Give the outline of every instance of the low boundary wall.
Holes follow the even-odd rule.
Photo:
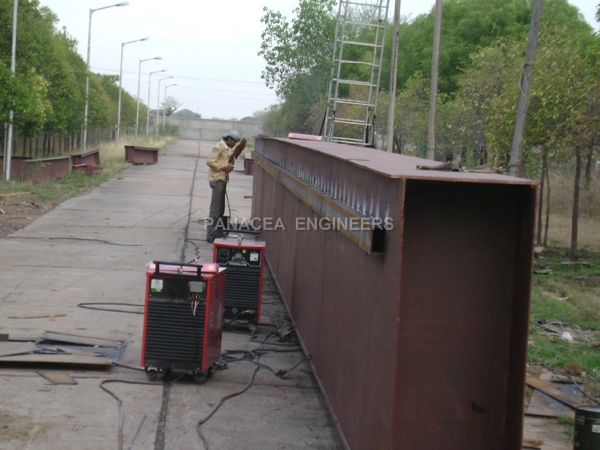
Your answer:
[[[166,124],[177,126],[179,129],[179,139],[219,141],[223,134],[233,129],[237,130],[245,137],[249,140],[262,133],[262,122],[233,121],[223,120],[195,119],[189,118],[167,117]]]

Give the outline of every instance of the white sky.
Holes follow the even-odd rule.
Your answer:
[[[167,72],[151,75],[150,107],[157,108],[158,80],[170,76],[174,78],[160,81],[160,103],[164,98],[166,86],[178,84],[167,88],[166,93],[183,104],[179,109],[188,109],[201,114],[205,118],[242,118],[278,102],[276,94],[266,87],[260,76],[265,62],[258,54],[264,25],[260,21],[264,7],[280,12],[290,20],[293,16],[292,10],[298,6],[298,0],[130,0],[127,6],[110,8],[94,12],[92,18],[91,57],[91,71],[119,75],[122,43],[149,37],[148,41],[136,42],[124,46],[123,69],[123,88],[136,98],[138,87],[138,75],[140,60],[163,56],[161,61],[152,60],[141,63],[140,96],[144,103],[148,103],[149,73],[167,68]],[[53,10],[60,20],[59,25],[67,28],[67,32],[79,41],[78,51],[86,60],[89,11],[118,3],[123,0],[40,0],[40,4]],[[401,14],[413,16],[430,11],[436,0],[401,0]],[[599,0],[570,0],[597,31],[599,24],[593,20]],[[390,12],[392,16],[394,1],[390,0]]]

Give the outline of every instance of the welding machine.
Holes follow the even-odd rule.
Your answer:
[[[243,234],[239,234],[228,234],[224,239],[215,239],[213,247],[213,261],[219,264],[220,268],[227,268],[227,272],[225,284],[225,307],[224,318],[233,321],[246,321],[251,329],[260,321],[261,303],[265,249],[265,241],[244,240]]]
[[[154,381],[159,372],[167,372],[173,369],[192,373],[196,382],[202,382],[212,374],[214,364],[220,359],[225,289],[225,275],[227,270],[213,263],[203,264],[185,264],[154,261],[147,264],[146,271],[146,290],[141,364],[145,369],[149,381]]]

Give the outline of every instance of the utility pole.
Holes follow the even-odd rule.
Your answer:
[[[544,0],[535,0],[533,5],[531,23],[527,49],[521,77],[520,92],[515,128],[510,156],[509,173],[512,176],[521,176],[521,169],[522,165],[521,150],[529,101],[529,97],[531,86],[541,20],[542,9]]]
[[[428,128],[427,153],[427,159],[433,160],[435,153],[435,139],[436,117],[439,69],[439,61],[442,19],[442,0],[436,0],[434,26],[434,33],[432,57],[431,83],[430,88],[430,102]]]
[[[6,135],[6,143],[4,155],[4,181],[10,181],[11,166],[12,148],[13,123],[14,117],[14,112],[11,108],[9,112],[9,118],[8,129]],[[18,0],[14,0],[13,7],[13,22],[11,56],[11,71],[13,78],[16,70],[16,52],[18,8]]]
[[[401,0],[395,0],[394,17],[394,29],[392,49],[391,73],[388,108],[387,138],[386,151],[389,152],[393,152],[394,138],[394,122],[395,104],[397,81],[397,72],[399,43],[399,34],[400,14]]]

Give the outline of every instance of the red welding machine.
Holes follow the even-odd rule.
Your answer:
[[[149,380],[154,381],[159,372],[167,372],[173,369],[188,372],[193,375],[197,382],[202,382],[212,374],[214,364],[220,359],[225,291],[225,276],[226,270],[213,263],[203,264],[185,264],[154,261],[147,264],[146,271],[146,292],[141,364],[145,369]]]
[[[246,321],[250,328],[254,328],[260,320],[265,248],[265,241],[244,240],[242,233],[237,235],[229,234],[225,239],[215,239],[213,249],[213,261],[217,263],[223,268],[227,268],[225,295],[225,319],[233,321]]]

